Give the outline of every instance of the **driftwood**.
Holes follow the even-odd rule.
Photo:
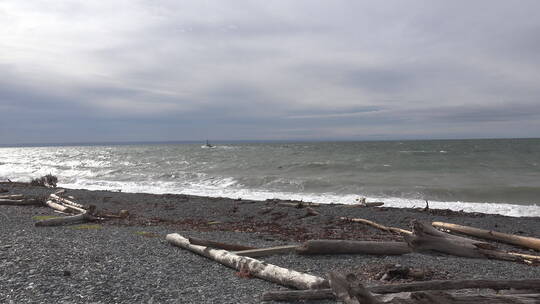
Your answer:
[[[49,200],[47,201],[46,201],[45,205],[49,207],[58,211],[66,213],[70,211],[70,209],[69,209],[63,205],[57,203],[52,201],[53,200]]]
[[[66,190],[64,189],[60,189],[54,192],[55,196],[56,195],[60,194],[65,193]]]
[[[24,197],[24,195],[20,194],[15,194],[13,195],[0,195],[0,199],[23,199]]]
[[[413,233],[410,231],[399,228],[393,227],[388,227],[374,222],[369,220],[358,218],[353,218],[341,217],[340,219],[342,220],[351,222],[356,223],[360,223],[365,224],[384,231],[401,234],[408,235]]]
[[[166,235],[166,240],[172,244],[191,251],[195,253],[206,257],[227,266],[238,270],[242,272],[246,272],[250,275],[279,284],[284,286],[293,287],[299,289],[315,289],[328,287],[328,281],[323,278],[300,272],[261,262],[252,258],[239,256],[228,251],[190,244],[189,240],[176,233]]]
[[[302,202],[294,203],[284,202],[280,202],[282,203],[277,203],[278,206],[291,207],[297,208],[312,207],[319,207],[322,205],[317,203]]]
[[[384,204],[384,202],[367,202],[363,204],[362,203],[361,207],[376,207],[383,206]]]
[[[312,208],[311,207],[307,207],[306,209],[306,213],[302,216],[299,218],[303,218],[312,216],[316,216],[320,215],[320,213],[316,211]]]
[[[509,255],[512,255],[520,257],[524,259],[532,262],[537,264],[540,263],[540,256],[534,255],[525,254],[513,252],[508,252]]]
[[[384,242],[376,241],[358,241],[336,240],[308,240],[296,249],[297,254],[360,254],[383,255],[400,255],[410,253],[411,251],[406,242],[396,242],[388,241]]]
[[[375,298],[364,286],[357,281],[356,276],[352,275],[347,276],[340,274],[336,272],[330,272],[328,276],[330,286],[336,298],[346,304],[377,304],[382,303]]]
[[[376,207],[383,206],[384,204],[384,202],[366,202],[366,198],[362,198],[355,200],[358,202],[352,204],[342,205],[345,207],[361,207],[359,208],[366,207]]]
[[[6,181],[4,181],[0,182],[0,185],[4,185],[21,186],[28,186],[31,184],[27,182],[14,182],[10,180]]]
[[[293,301],[314,300],[335,299],[335,295],[332,289],[319,289],[315,290],[287,290],[269,291],[262,294],[262,301]]]
[[[266,256],[270,255],[287,253],[294,252],[297,247],[297,245],[285,245],[283,246],[279,246],[267,248],[255,249],[239,251],[235,251],[234,253],[241,256],[254,257]]]
[[[22,206],[37,205],[42,205],[43,203],[42,201],[35,199],[0,199],[0,205]]]
[[[375,293],[388,293],[409,292],[431,290],[448,290],[471,289],[475,288],[482,289],[504,290],[507,289],[534,290],[540,291],[540,279],[527,279],[525,280],[441,280],[423,281],[399,284],[384,285],[368,288]]]
[[[84,222],[94,221],[98,219],[95,215],[95,206],[90,206],[89,210],[88,210],[83,213],[76,215],[49,219],[36,222],[35,226],[41,227],[46,226],[57,226],[73,224]]]
[[[413,221],[413,234],[404,236],[405,240],[414,251],[419,252],[425,252],[434,251],[462,257],[479,258],[486,258],[522,262],[527,263],[531,261],[519,255],[513,254],[498,250],[491,244],[449,234],[442,232],[427,224]]]
[[[222,249],[232,251],[237,251],[246,250],[257,249],[254,247],[246,246],[234,244],[230,244],[218,242],[207,240],[191,237],[189,238],[188,239],[190,244],[202,246],[206,246],[208,247]]]
[[[410,294],[410,299],[394,299],[383,303],[394,304],[479,304],[477,303],[486,304],[536,304],[540,303],[540,294],[526,294],[504,295],[494,295],[490,294],[486,295],[453,295],[442,292],[418,292]]]
[[[71,210],[71,212],[76,213],[85,213],[86,211],[86,209],[66,204],[64,204],[62,205]]]
[[[472,227],[453,224],[449,223],[439,222],[434,222],[431,224],[435,227],[444,229],[453,232],[457,232],[463,234],[480,238],[498,241],[540,251],[540,239],[532,237],[527,237],[503,233],[495,231],[486,230]]]
[[[61,203],[66,207],[72,210],[80,213],[84,213],[86,210],[86,208],[81,204],[76,203],[67,199],[61,197],[53,193],[48,197],[52,200],[55,200],[60,203]]]
[[[423,280],[426,276],[426,271],[422,269],[405,266],[399,264],[395,264],[385,270],[380,277],[380,281],[390,281],[396,279],[407,279],[411,278],[415,280]]]
[[[509,289],[530,290],[535,290],[540,291],[540,279],[533,279],[531,280],[438,280],[396,284],[392,284],[366,287],[370,292],[380,294],[434,290],[448,290],[471,289],[475,288],[501,290]],[[334,299],[335,297],[331,289],[322,289],[318,290],[309,290],[293,291],[289,290],[283,291],[273,291],[264,293],[262,299],[266,301],[288,301],[311,300]]]

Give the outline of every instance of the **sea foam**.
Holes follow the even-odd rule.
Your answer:
[[[176,182],[129,182],[107,181],[95,181],[81,180],[76,183],[59,184],[59,186],[70,188],[82,188],[92,190],[109,190],[135,193],[172,194],[181,194],[214,197],[222,197],[236,199],[240,198],[246,200],[265,200],[270,199],[293,200],[326,204],[354,204],[362,196],[354,194],[341,195],[329,193],[316,194],[312,193],[294,193],[265,191],[234,187],[236,181],[230,177],[223,179],[215,179],[202,183],[185,183],[181,188]],[[429,208],[434,209],[447,209],[455,211],[474,212],[503,215],[515,217],[540,217],[540,205],[522,205],[484,202],[480,203],[454,201],[450,202],[434,201],[429,201]],[[367,201],[382,201],[386,207],[405,208],[416,208],[425,206],[425,201],[416,199],[409,199],[390,197],[367,197]]]

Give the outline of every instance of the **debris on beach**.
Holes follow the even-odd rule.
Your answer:
[[[227,242],[168,234],[166,240],[175,245],[236,269],[235,275],[241,278],[261,278],[290,288],[303,289],[271,291],[263,293],[263,301],[291,301],[325,299],[333,299],[347,303],[538,303],[540,299],[540,279],[514,280],[446,280],[452,277],[447,272],[432,268],[440,265],[411,266],[398,264],[373,264],[373,267],[356,268],[353,272],[345,270],[326,269],[317,275],[305,273],[276,265],[269,264],[255,258],[273,255],[294,255],[301,259],[317,260],[316,256],[304,257],[304,255],[324,255],[327,260],[338,254],[355,254],[384,256],[417,254],[422,255],[440,254],[468,258],[500,260],[534,266],[540,265],[540,256],[533,253],[540,251],[540,238],[512,234],[438,221],[419,221],[422,211],[418,210],[398,220],[375,222],[373,215],[379,214],[378,208],[360,210],[323,207],[302,202],[285,202],[271,201],[250,208],[237,202],[233,211],[225,218],[209,213],[202,216],[189,215],[179,218],[160,213],[145,217],[140,209],[129,209],[137,212],[137,216],[124,209],[126,203],[118,213],[85,204],[94,200],[96,196],[91,196],[85,200],[79,195],[68,195],[64,189],[42,196],[12,193],[0,196],[0,205],[48,207],[64,216],[52,218],[39,218],[35,226],[52,226],[99,222],[110,219],[113,224],[131,226],[160,225],[177,230],[247,232],[271,236],[284,242],[271,247],[244,245],[240,239]],[[497,295],[470,289],[512,290],[513,294]],[[140,236],[162,238],[167,233],[137,232]],[[517,246],[530,251],[524,253],[509,246]],[[172,204],[167,200],[163,206],[154,203],[152,209]],[[467,289],[467,293],[453,293],[449,291]],[[518,234],[526,234],[526,229],[522,225]],[[403,229],[410,220],[411,230]],[[352,211],[350,215],[366,217],[342,217]],[[40,193],[51,190],[41,188]],[[231,205],[220,209],[230,210]],[[429,214],[436,209],[428,209]]]

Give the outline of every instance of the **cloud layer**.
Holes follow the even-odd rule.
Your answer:
[[[27,142],[66,142],[217,139],[368,139],[492,137],[527,137],[540,135],[540,20],[536,15],[540,8],[539,1],[405,1],[106,1],[27,1],[5,0],[0,2],[0,94],[0,144]]]

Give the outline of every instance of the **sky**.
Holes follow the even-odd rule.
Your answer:
[[[507,1],[485,0],[332,1],[300,0],[267,1],[219,0],[214,1],[142,0],[78,1],[0,0],[0,144],[39,143],[205,140],[363,140],[453,138],[539,137],[540,130],[540,0]]]

